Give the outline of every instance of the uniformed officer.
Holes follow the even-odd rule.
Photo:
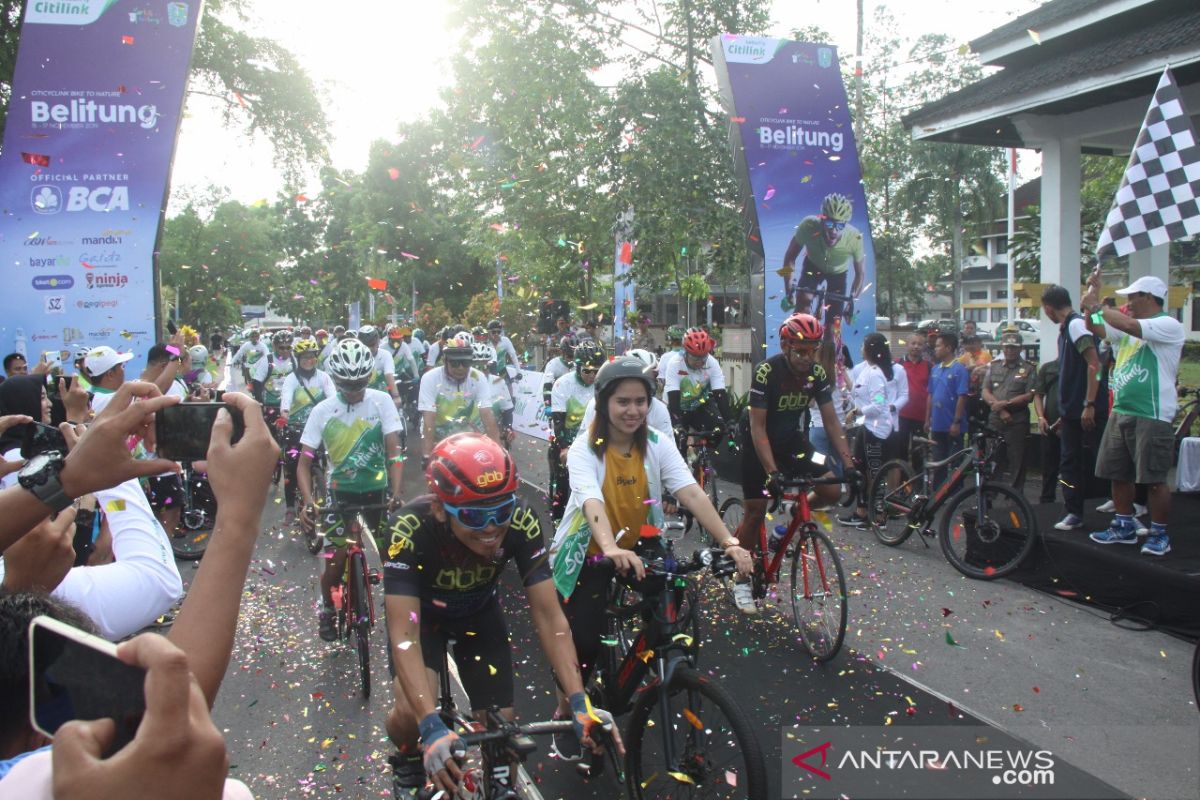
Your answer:
[[[1037,366],[1022,357],[1022,344],[1020,334],[1011,330],[1004,333],[1001,340],[1004,358],[990,362],[983,383],[982,397],[991,410],[989,425],[1000,433],[1004,438],[1006,472],[1014,489],[1022,491],[1025,474],[1025,452],[1030,430],[1028,407],[1033,395],[1032,388]]]

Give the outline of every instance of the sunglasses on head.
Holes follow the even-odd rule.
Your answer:
[[[474,530],[481,530],[493,525],[500,526],[507,524],[511,518],[516,505],[515,497],[511,497],[506,501],[498,505],[482,507],[459,506],[443,503],[443,508],[464,527]]]
[[[842,231],[846,226],[847,222],[845,222],[826,219],[822,221],[825,228],[829,230],[833,230]]]
[[[357,392],[365,389],[369,382],[368,378],[357,381],[335,381],[336,388],[343,392]]]

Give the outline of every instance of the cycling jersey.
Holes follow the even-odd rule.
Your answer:
[[[401,340],[393,353],[394,374],[397,380],[411,380],[419,376],[420,372],[412,350],[409,345]]]
[[[677,349],[668,350],[660,357],[657,372],[659,379],[665,381],[665,376],[667,372],[673,369],[672,363],[675,359],[684,357],[682,348],[675,348]]]
[[[392,376],[394,381],[395,369],[393,359],[390,351],[381,345],[374,355],[374,366],[368,386],[371,388],[386,392],[387,388],[386,376]]]
[[[660,373],[665,380],[664,393],[679,392],[680,410],[686,413],[697,410],[702,406],[711,402],[710,396],[712,391],[725,390],[726,382],[718,361],[709,354],[703,367],[695,369],[688,365],[686,357],[680,357],[671,361],[668,369]]]
[[[231,364],[245,366],[248,370],[269,354],[268,346],[261,340],[256,343],[249,341],[242,344],[231,360]]]
[[[442,367],[435,367],[424,374],[421,378],[418,401],[418,412],[435,412],[434,439],[440,440],[453,433],[465,431],[485,432],[482,418],[480,413],[481,409],[490,409],[492,401],[491,393],[487,378],[477,369],[471,368],[465,380],[460,383],[453,382]]]
[[[804,218],[797,227],[792,241],[804,248],[805,259],[826,274],[842,274],[848,272],[848,262],[852,260],[858,262],[864,259],[864,246],[862,233],[851,225],[846,225],[836,243],[831,247],[826,242],[823,222],[819,216],[810,216]]]
[[[786,362],[787,354],[780,353],[760,363],[756,367],[749,394],[749,404],[751,408],[765,409],[767,435],[774,441],[778,436],[781,441],[796,431],[805,431],[805,413],[813,399],[819,406],[832,401],[832,387],[825,371],[820,364],[813,364],[808,375],[796,376]],[[748,425],[743,434],[744,445],[754,452]]]
[[[257,362],[251,370],[251,379],[263,385],[263,405],[270,407],[279,407],[281,399],[281,392],[284,379],[293,371],[295,364],[294,360],[290,354],[283,358],[272,355]]]
[[[492,397],[492,409],[498,420],[502,413],[514,409],[514,404],[512,395],[506,380],[502,375],[488,374]]]
[[[498,342],[493,343],[497,353],[497,362],[501,371],[510,366],[515,368],[519,368],[519,360],[514,346],[510,338],[504,335],[501,335]]]
[[[301,435],[301,444],[312,451],[324,444],[330,465],[331,488],[337,491],[360,493],[385,489],[389,487],[384,436],[402,431],[402,422],[391,398],[383,392],[367,388],[363,401],[349,407],[337,394],[320,402],[311,412]]]
[[[324,399],[335,396],[335,388],[332,380],[326,372],[314,369],[314,374],[309,378],[302,378],[298,372],[292,372],[285,379],[282,386],[280,407],[281,413],[287,416],[289,427],[302,430],[313,409]]]
[[[529,587],[550,578],[548,555],[538,515],[519,499],[495,560],[480,558],[459,542],[451,530],[449,522],[438,522],[431,511],[432,495],[425,495],[406,505],[395,514],[393,523],[379,540],[384,566],[385,594],[419,597],[423,613],[456,620],[477,613],[494,598],[499,577],[508,561],[515,560],[524,586]]]
[[[574,371],[562,376],[555,381],[551,395],[551,413],[563,413],[565,417],[561,440],[556,442],[560,448],[568,447],[574,439],[583,419],[588,402],[594,397],[594,386],[583,384]]]
[[[547,384],[553,385],[558,379],[572,370],[572,367],[558,355],[547,363],[544,370],[544,385]]]

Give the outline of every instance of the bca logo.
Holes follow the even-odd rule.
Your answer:
[[[62,210],[62,195],[60,190],[54,186],[44,185],[33,188],[31,195],[31,207],[37,214],[55,214]]]
[[[41,214],[56,214],[63,210],[74,212],[89,210],[95,212],[129,211],[128,186],[101,186],[95,187],[77,186],[69,187],[65,202],[61,191],[57,186],[44,185],[32,189],[31,204],[35,212]]]
[[[45,298],[44,311],[45,314],[66,314],[66,308],[65,297],[56,295],[54,296],[49,296]]]
[[[503,481],[504,477],[500,471],[494,470],[490,470],[479,475],[475,481],[479,488],[486,488],[497,484]]]

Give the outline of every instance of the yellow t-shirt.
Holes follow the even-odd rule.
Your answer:
[[[982,349],[973,356],[968,352],[964,352],[957,360],[970,370],[975,367],[987,364],[992,360],[991,353]]]
[[[648,492],[648,482],[645,472],[643,454],[635,449],[629,457],[619,452],[618,448],[608,447],[605,452],[605,477],[601,490],[604,498],[605,510],[618,545],[627,549],[633,548],[640,536],[642,526],[647,521],[649,509],[646,503]],[[589,555],[599,554],[599,548],[593,539],[589,547]]]

